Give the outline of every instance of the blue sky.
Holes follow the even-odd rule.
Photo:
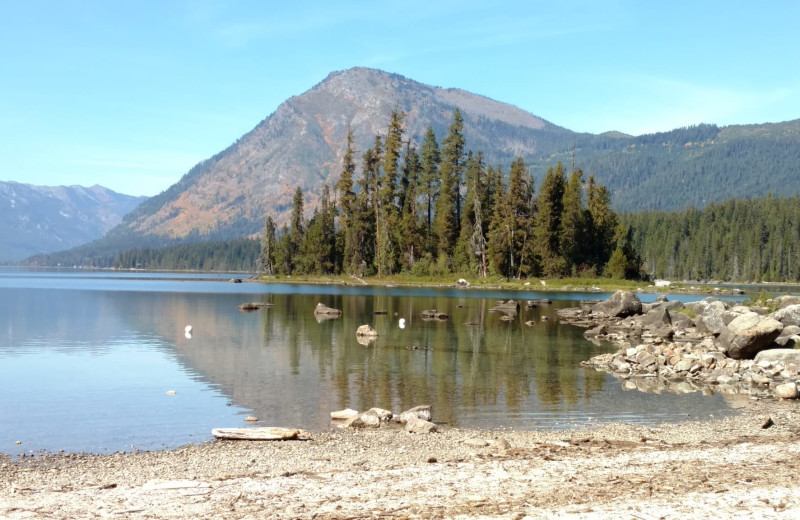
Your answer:
[[[799,2],[793,0],[764,2],[532,1],[507,2],[431,1],[266,2],[262,1],[74,1],[0,0],[0,180],[44,185],[99,184],[127,194],[154,195],[173,184],[196,163],[224,149],[274,111],[280,103],[313,87],[332,71],[361,66],[377,68],[435,86],[460,88],[515,105],[570,130],[598,133],[613,129],[637,135],[705,122],[720,125],[775,122],[800,118]]]

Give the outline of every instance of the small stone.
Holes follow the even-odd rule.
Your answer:
[[[499,451],[504,452],[511,448],[511,445],[507,439],[501,437],[496,439],[491,443],[490,447]]]
[[[254,416],[246,416],[244,420],[248,422],[257,422],[258,420],[258,418]]]
[[[331,419],[338,420],[346,420],[351,418],[359,414],[359,412],[355,410],[347,408],[347,409],[336,411],[331,412]]]
[[[437,427],[434,423],[417,418],[413,418],[406,423],[405,430],[410,433],[425,434],[437,431]]]
[[[472,438],[464,440],[464,444],[465,444],[469,446],[476,447],[484,447],[488,445],[489,443],[485,439],[479,438]]]
[[[774,422],[771,417],[767,416],[763,421],[761,427],[762,429],[766,429],[769,428],[774,425]]]

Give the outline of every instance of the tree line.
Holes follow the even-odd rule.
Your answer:
[[[778,198],[768,195],[748,200],[736,199],[710,204],[702,209],[691,208],[673,212],[654,211],[621,215],[621,222],[635,230],[631,237],[644,258],[644,268],[651,276],[676,280],[715,280],[741,282],[779,281],[800,282],[800,196]]]
[[[241,238],[236,240],[224,241],[190,243],[157,248],[140,248],[118,253],[114,257],[112,267],[119,269],[148,269],[214,271],[252,271],[260,252],[260,245],[258,240]]]
[[[404,112],[393,110],[385,135],[376,135],[373,144],[360,155],[360,169],[351,131],[348,135],[340,178],[332,190],[328,185],[308,222],[304,218],[304,195],[299,186],[294,194],[289,222],[279,230],[272,215],[267,214],[258,262],[259,271],[271,274],[313,274],[390,275],[405,273],[424,276],[456,273],[477,276],[497,275],[510,278],[607,275],[622,278],[638,278],[641,273],[641,258],[633,246],[632,233],[611,209],[610,192],[590,175],[586,182],[582,170],[573,168],[568,174],[561,163],[548,167],[536,194],[533,175],[521,156],[512,162],[507,180],[500,166],[485,165],[482,152],[466,151],[462,116],[457,108],[447,134],[440,144],[430,125],[420,146],[404,137]]]

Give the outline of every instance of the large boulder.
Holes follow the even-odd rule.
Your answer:
[[[774,341],[781,333],[783,326],[778,320],[751,312],[742,315],[734,319],[720,335],[718,339],[721,347],[731,359],[752,359],[761,351],[773,347]]]
[[[769,315],[771,317],[779,321],[785,326],[793,325],[796,326],[800,325],[800,304],[792,304],[794,305],[789,305]]]
[[[658,329],[667,326],[671,326],[672,322],[669,310],[662,305],[651,310],[643,316],[640,322],[642,328],[647,330]]]
[[[800,350],[791,348],[776,348],[774,349],[764,350],[760,352],[755,356],[754,363],[758,364],[760,362],[778,362],[786,364],[794,363],[800,366]]]
[[[594,313],[603,314],[612,317],[617,317],[624,318],[630,316],[637,315],[642,313],[642,303],[634,292],[621,290],[616,292],[608,299],[593,306],[591,311]]]
[[[708,303],[703,309],[701,314],[695,318],[695,325],[699,333],[704,334],[708,333],[718,335],[725,331],[727,327],[725,316],[727,309],[726,303],[717,300]]]

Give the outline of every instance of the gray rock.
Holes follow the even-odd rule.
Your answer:
[[[800,304],[800,296],[787,295],[783,295],[777,298],[780,308],[784,308],[791,305]]]
[[[642,310],[642,304],[636,294],[630,291],[623,291],[621,290],[614,293],[608,300],[598,303],[592,307],[592,312],[604,314],[608,316],[624,318],[630,316],[641,314]]]
[[[511,445],[507,439],[501,437],[496,439],[491,442],[490,447],[491,448],[501,453],[505,453],[509,449],[511,448]]]
[[[347,409],[336,411],[331,412],[331,419],[338,420],[347,420],[359,414],[357,410],[347,408]]]
[[[420,405],[405,411],[392,419],[396,422],[405,423],[414,418],[430,421],[432,417],[431,409],[431,405]]]
[[[421,419],[417,418],[413,418],[407,422],[405,428],[406,432],[421,434],[426,434],[437,431],[437,427],[434,423]]]
[[[672,322],[669,310],[664,307],[657,307],[652,310],[643,316],[640,322],[641,326],[645,329],[657,329],[666,326],[671,326]]]
[[[702,313],[695,320],[695,324],[699,332],[704,334],[707,333],[718,335],[722,333],[725,329],[727,324],[724,315],[727,308],[723,302],[719,301],[714,301],[707,304]],[[730,318],[728,322],[733,321]]]
[[[792,304],[794,305],[789,305],[769,315],[771,317],[782,323],[785,326],[800,326],[800,304]]]
[[[341,310],[329,307],[321,303],[318,303],[314,310],[314,314],[317,315],[339,316],[343,313]]]
[[[604,323],[594,328],[589,329],[584,332],[584,337],[589,338],[601,336],[608,334],[608,328]]]
[[[369,325],[363,325],[357,328],[356,334],[357,336],[374,338],[378,336],[378,332]]]
[[[781,333],[781,336],[787,336],[800,335],[800,326],[792,325],[785,325]]]
[[[378,416],[365,413],[363,413],[352,417],[339,427],[344,428],[379,428],[382,422]]]
[[[751,312],[739,316],[730,323],[718,338],[721,348],[733,359],[752,359],[761,351],[770,348],[776,338],[780,335],[783,325],[778,321],[769,317],[765,317]]]
[[[781,385],[777,385],[775,389],[775,393],[776,397],[783,399],[797,399],[799,394],[797,384],[793,382],[789,382]]]
[[[361,415],[369,415],[377,417],[382,422],[387,422],[394,416],[392,411],[374,407],[366,411]]]
[[[785,348],[774,348],[776,349],[763,350],[756,355],[754,359],[754,363],[758,364],[764,361],[771,362],[780,362],[786,364],[793,363],[800,364],[800,350]]]

